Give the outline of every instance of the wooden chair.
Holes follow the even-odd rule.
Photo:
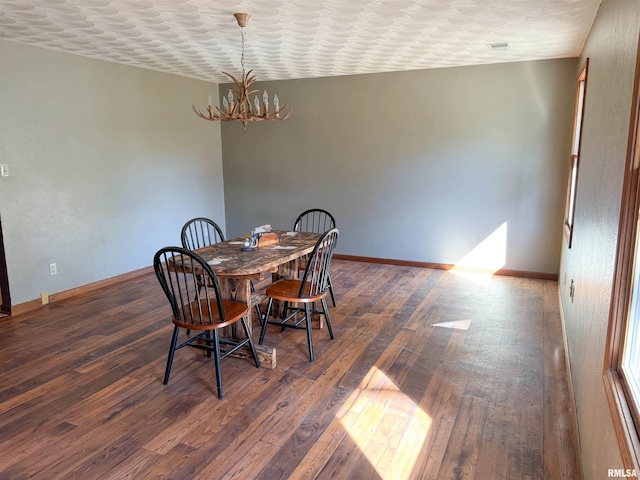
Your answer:
[[[182,229],[181,236],[181,241],[184,248],[191,250],[196,250],[214,244],[225,241],[225,238],[220,227],[212,220],[202,217],[197,217],[186,222]]]
[[[154,269],[160,284],[168,299],[172,309],[174,329],[167,361],[163,385],[168,383],[175,352],[186,346],[206,350],[209,359],[213,351],[215,357],[216,379],[219,399],[223,398],[220,364],[221,360],[245,345],[249,345],[257,368],[261,366],[246,321],[248,310],[246,303],[222,300],[219,283],[217,278],[209,265],[195,253],[187,249],[178,247],[165,247],[157,252],[154,257]],[[238,341],[219,338],[218,329],[231,325],[241,320],[247,338]],[[188,339],[178,344],[179,328],[197,332],[195,335],[188,334]],[[221,352],[220,344],[227,348]]]
[[[303,231],[308,232],[323,233],[331,229],[336,228],[336,221],[332,214],[325,210],[319,209],[309,209],[299,215],[294,224],[294,231]]]
[[[311,322],[311,313],[316,313],[324,315],[331,340],[334,337],[326,302],[326,296],[329,291],[329,269],[331,260],[337,241],[339,233],[338,229],[331,229],[323,234],[317,243],[307,262],[304,274],[302,279],[283,279],[270,286],[266,291],[269,300],[260,336],[259,343],[263,344],[267,324],[276,325],[285,328],[306,329],[307,335],[310,361],[314,361]],[[288,304],[295,303],[304,305],[304,317],[300,318],[301,308],[294,308],[292,313],[287,315],[281,320],[268,320],[274,299],[282,301]],[[321,301],[322,311],[312,311],[309,305]],[[304,321],[305,325],[301,325]]]
[[[225,241],[224,235],[220,227],[214,221],[204,217],[197,217],[186,222],[182,229],[181,236],[181,241],[184,248],[190,250],[194,250]],[[255,309],[257,317],[262,326],[263,318],[260,308],[261,295],[255,292],[253,282],[250,283],[252,295],[251,300],[251,304]]]
[[[336,221],[332,214],[325,210],[321,209],[309,209],[299,215],[294,224],[294,231],[303,231],[308,232],[323,233],[331,229],[336,228]],[[333,306],[336,307],[336,302],[331,278],[329,276],[329,291]],[[300,266],[303,270],[305,266],[304,260],[303,258]]]

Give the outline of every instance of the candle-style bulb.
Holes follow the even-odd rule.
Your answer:
[[[269,98],[267,93],[265,89],[263,92],[263,101],[264,103],[268,103]]]
[[[229,104],[226,97],[223,97],[223,105],[225,109],[228,109]]]
[[[260,115],[260,104],[257,95],[255,96],[254,97],[254,103],[255,111],[256,115]]]
[[[209,93],[208,98],[208,105],[211,106],[213,105],[213,102],[211,93]]]
[[[228,95],[227,97],[230,104],[232,104],[234,103],[234,99],[233,94],[231,90],[229,90]]]
[[[274,95],[274,114],[276,118],[280,118],[280,114],[279,110],[280,110],[279,104],[279,100],[277,95]]]

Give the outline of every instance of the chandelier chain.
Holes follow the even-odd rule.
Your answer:
[[[245,28],[241,26],[241,46],[242,50],[241,59],[242,74],[244,78],[246,72],[245,71]]]

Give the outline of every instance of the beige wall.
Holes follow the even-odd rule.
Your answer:
[[[506,221],[507,233],[506,269],[558,273],[566,172],[565,159],[569,144],[576,59],[566,59],[444,69],[263,83],[261,87],[293,106],[293,116],[284,122],[250,124],[245,131],[241,125],[223,124],[222,130],[227,228],[232,236],[246,233],[253,226],[270,222],[275,228],[291,228],[298,213],[309,207],[322,207],[334,213],[341,233],[338,251],[345,254],[450,264],[456,263]]]
[[[192,114],[191,103],[206,102],[208,91],[217,94],[217,85],[55,52],[0,40],[0,162],[9,164],[10,177],[0,177],[0,204],[12,303],[17,304],[37,298],[42,291],[55,293],[151,265],[154,252],[167,244],[180,244],[179,232],[184,222],[192,216],[205,215],[224,223],[224,199],[219,125],[203,121]],[[49,277],[48,264],[57,263],[58,275]]]
[[[622,184],[628,133],[637,45],[640,26],[640,3],[634,0],[604,0],[601,6],[586,43],[580,63],[589,58],[589,69],[573,242],[572,248],[568,250],[563,241],[560,289],[562,306],[565,320],[581,440],[583,465],[586,480],[607,478],[607,468],[622,468],[621,459],[604,390],[602,375],[615,258]],[[569,299],[569,286],[572,278],[575,282],[575,301]]]

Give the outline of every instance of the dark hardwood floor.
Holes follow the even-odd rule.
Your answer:
[[[339,306],[330,309],[336,340],[330,341],[326,329],[314,331],[315,362],[309,364],[305,332],[269,327],[266,342],[277,347],[277,368],[257,370],[249,359],[226,358],[222,364],[225,399],[216,398],[214,360],[188,349],[177,351],[169,386],[161,385],[172,328],[168,303],[153,274],[44,307],[38,312],[0,320],[0,479],[110,479],[139,478],[176,479],[311,479],[580,479],[580,469],[565,369],[556,282],[495,276],[484,286],[445,271],[334,260],[331,272]]]

